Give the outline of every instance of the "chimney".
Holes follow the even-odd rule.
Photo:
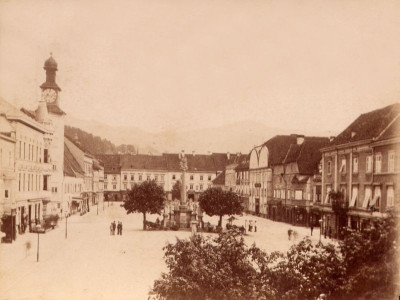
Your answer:
[[[330,136],[329,139],[330,143],[331,142],[334,140],[335,136]]]
[[[41,100],[39,103],[38,108],[36,112],[36,118],[38,122],[42,123],[48,119],[48,113],[47,106],[46,102]]]
[[[302,145],[305,139],[304,135],[298,135],[296,136],[297,140],[297,145]]]
[[[230,160],[230,152],[227,152],[227,159]]]

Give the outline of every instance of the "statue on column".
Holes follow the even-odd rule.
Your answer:
[[[187,159],[184,155],[183,153],[180,159],[180,167],[182,171],[182,176],[181,195],[181,205],[185,205],[186,203],[186,186],[185,179],[186,171],[188,170]]]

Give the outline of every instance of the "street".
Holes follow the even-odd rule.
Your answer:
[[[61,220],[56,229],[40,235],[40,251],[39,262],[36,262],[37,246],[37,234],[29,233],[19,237],[14,244],[0,244],[0,281],[1,299],[147,299],[147,294],[155,279],[159,278],[162,271],[166,271],[162,248],[167,241],[173,242],[176,236],[181,238],[190,236],[190,232],[180,231],[142,231],[142,214],[126,215],[125,210],[115,203],[111,206],[99,207],[99,215],[96,214],[96,207],[92,207],[90,213],[83,216],[76,215],[68,218],[68,238],[65,240],[65,219]],[[249,246],[254,242],[261,248],[269,252],[276,250],[286,251],[295,242],[288,240],[287,231],[290,227],[298,232],[297,241],[309,234],[309,229],[272,221],[251,216],[242,216],[233,223],[240,226],[250,219],[257,220],[257,232],[251,232],[244,238]],[[123,235],[110,236],[109,225],[114,220],[123,222]],[[319,241],[319,230],[315,228],[312,241]],[[209,221],[213,224],[217,224],[217,218],[205,217],[205,222]],[[25,245],[27,241],[31,241],[31,248],[27,254]],[[157,216],[148,216],[148,220],[154,221]],[[224,226],[228,217],[224,217]]]

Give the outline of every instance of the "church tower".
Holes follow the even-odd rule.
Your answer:
[[[52,193],[51,196],[50,214],[55,214],[64,215],[63,209],[65,209],[62,196],[63,184],[64,151],[64,138],[65,112],[60,107],[59,95],[61,89],[56,82],[56,73],[58,69],[58,65],[51,53],[50,56],[45,62],[43,67],[46,72],[46,80],[40,87],[42,91],[42,95],[39,104],[38,111],[42,110],[46,116],[46,108],[47,110],[47,119],[45,122],[52,134],[50,136],[51,141],[49,147],[50,162],[52,165],[52,171],[50,179],[50,184]]]
[[[45,61],[44,68],[45,72],[46,70],[46,80],[40,87],[42,90],[42,100],[49,104],[54,104],[58,106],[59,104],[59,93],[61,90],[59,86],[57,85],[56,80],[56,73],[58,69],[58,65],[57,63],[52,56],[52,53],[50,53],[50,58],[49,58]]]

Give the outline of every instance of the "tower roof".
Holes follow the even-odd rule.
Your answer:
[[[51,56],[45,61],[44,65],[44,69],[46,69],[44,70],[51,69],[57,70],[58,65],[54,58],[52,57],[52,53],[50,54]]]

